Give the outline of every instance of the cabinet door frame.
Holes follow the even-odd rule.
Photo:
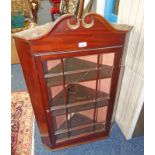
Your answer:
[[[38,78],[39,78],[43,101],[44,107],[45,110],[46,108],[46,113],[49,130],[49,132],[51,143],[52,148],[58,148],[63,147],[63,148],[73,144],[76,145],[73,143],[80,143],[92,141],[96,139],[103,139],[103,138],[108,136],[111,128],[111,121],[114,105],[114,103],[116,95],[118,80],[120,69],[120,64],[123,50],[123,46],[117,46],[119,47],[114,47],[95,49],[91,49],[74,51],[60,52],[58,55],[58,51],[56,54],[53,52],[42,53],[36,54],[33,55],[35,61],[38,74]],[[56,143],[55,135],[54,132],[54,128],[52,124],[52,120],[53,120],[52,116],[52,112],[48,109],[50,109],[50,107],[48,103],[48,93],[46,87],[46,83],[44,79],[44,75],[42,61],[44,60],[48,60],[64,58],[69,58],[79,56],[85,56],[103,54],[107,54],[109,53],[115,53],[114,62],[114,66],[113,73],[111,78],[111,82],[110,99],[107,111],[106,118],[106,122],[107,122],[106,126],[106,130],[103,132],[101,132],[78,138],[68,140],[58,143]]]

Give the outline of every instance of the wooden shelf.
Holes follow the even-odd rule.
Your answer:
[[[73,138],[78,135],[88,134],[88,133],[100,131],[104,131],[105,129],[105,122],[103,122],[99,123],[95,121],[94,123],[93,120],[83,115],[76,113],[70,118],[69,122],[68,120],[69,128],[68,130],[66,124],[67,124],[65,120],[64,123],[57,129],[55,133],[56,137],[57,142],[58,141],[62,141],[67,139],[65,138],[69,138],[69,139]]]
[[[77,106],[77,103],[70,104],[66,106],[67,105],[62,106],[57,108],[58,107],[52,107],[51,109],[53,116],[56,116],[66,114],[66,108],[68,111],[67,110],[68,114],[75,112],[83,111],[85,110],[94,109],[95,101],[96,100],[91,101],[93,100],[89,101],[88,100],[86,104],[86,101],[84,105],[83,102],[79,102]],[[107,98],[100,101],[97,101],[96,108],[105,107],[103,106],[108,106],[109,99]]]
[[[71,59],[66,59],[64,62],[64,67],[65,83],[68,84],[87,81],[93,80],[96,80],[97,66],[97,64],[93,62],[88,61],[75,58],[69,58]],[[47,87],[57,86],[62,84],[63,79],[63,75],[61,69],[61,64],[59,64],[47,72],[45,74],[46,81],[47,83]],[[100,69],[100,79],[106,78],[110,78],[112,74],[113,68],[113,66],[103,65],[101,65],[99,69]]]
[[[64,98],[64,91],[62,91],[52,99],[51,104],[51,109],[52,113],[54,116],[59,115],[65,114],[66,112],[66,108],[68,109],[68,113],[69,113],[86,110],[95,108],[94,107],[96,101],[97,105],[96,103],[97,107],[100,107],[107,106],[109,101],[109,96],[107,93],[98,91],[98,99],[95,100],[95,95],[96,91],[94,89],[83,86],[79,84],[74,84],[76,85],[68,85],[67,89],[66,87],[67,93],[67,105],[65,105]]]

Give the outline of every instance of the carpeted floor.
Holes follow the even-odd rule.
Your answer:
[[[110,137],[108,139],[86,144],[80,146],[74,147],[67,149],[59,151],[55,151],[53,152],[49,151],[44,147],[42,146],[38,130],[37,125],[35,125],[34,138],[34,155],[143,155],[144,153],[144,137],[142,136],[134,138],[130,140],[126,140],[118,127],[116,123],[115,122],[112,128],[112,133]],[[23,90],[27,89],[26,88],[22,72],[21,67],[20,65],[13,65],[11,66],[12,70],[12,91]]]
[[[34,116],[32,107],[28,92],[23,91],[19,91],[17,92],[13,92],[11,95],[11,154],[14,155],[31,155],[33,150],[32,151],[33,145],[32,146],[33,133]]]

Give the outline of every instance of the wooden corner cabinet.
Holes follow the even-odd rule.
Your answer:
[[[21,63],[27,86],[38,126],[43,144],[53,150],[68,147],[101,139],[109,136],[111,128],[111,121],[119,76],[121,59],[122,56],[126,33],[130,30],[130,27],[125,25],[111,25],[101,16],[91,12],[81,19],[77,19],[70,15],[64,15],[52,24],[35,28],[32,30],[19,33],[14,36],[17,50]]]

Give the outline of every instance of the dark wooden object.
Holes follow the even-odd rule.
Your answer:
[[[25,78],[37,122],[42,140],[43,144],[53,150],[81,144],[105,138],[105,137],[109,136],[111,128],[111,119],[113,111],[120,69],[121,58],[122,56],[125,38],[126,33],[129,31],[129,27],[123,26],[124,27],[115,26],[115,28],[106,21],[102,16],[91,13],[86,16],[82,19],[76,19],[70,15],[65,15],[55,22],[50,31],[35,38],[25,38],[18,35],[14,36],[15,41]],[[108,94],[100,89],[100,81],[108,78],[111,80],[110,91]],[[107,65],[102,62],[102,56],[113,52],[114,56],[114,60],[112,65]],[[103,121],[99,121],[99,112],[100,108],[105,109],[105,119]],[[54,61],[59,59],[59,63],[50,69],[48,69],[48,61]],[[96,56],[96,61],[84,60],[83,56]],[[61,86],[62,90],[55,95],[52,94],[57,91],[53,89],[58,86]],[[89,84],[83,85],[84,82],[91,82],[95,84],[95,88],[89,87]]]

